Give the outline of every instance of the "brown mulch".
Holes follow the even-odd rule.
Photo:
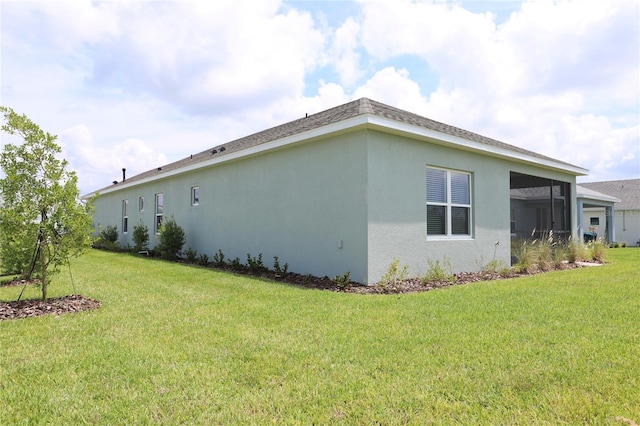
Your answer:
[[[40,299],[34,299],[5,302],[0,302],[0,321],[21,318],[35,317],[45,315],[58,315],[83,311],[97,308],[101,306],[101,302],[78,295],[70,295],[57,298],[49,298],[45,303]],[[5,284],[6,285],[25,285],[25,281],[18,281]]]
[[[412,278],[401,280],[385,285],[364,285],[354,282],[345,288],[338,288],[330,277],[317,277],[309,275],[303,275],[289,272],[285,275],[278,274],[272,271],[267,271],[253,275],[249,270],[233,270],[227,266],[223,269],[236,273],[257,276],[304,288],[318,290],[341,291],[349,293],[368,294],[400,294],[416,292],[422,292],[452,286],[477,282],[521,277],[550,271],[555,269],[541,270],[532,267],[528,272],[516,272],[513,268],[504,273],[488,271],[459,273],[453,275],[450,280],[434,281],[423,283],[421,278]],[[597,265],[596,261],[588,263],[564,263],[560,269],[571,269],[584,267],[588,265]]]

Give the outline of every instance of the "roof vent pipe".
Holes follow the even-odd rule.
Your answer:
[[[124,182],[126,179],[126,168],[122,168],[122,181]]]

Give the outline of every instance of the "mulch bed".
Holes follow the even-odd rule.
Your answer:
[[[45,315],[58,315],[83,311],[101,307],[101,302],[87,298],[81,295],[69,295],[64,297],[54,298],[49,298],[45,303],[40,299],[34,299],[5,302],[0,302],[0,321],[21,318],[35,317]],[[6,286],[34,285],[38,281],[32,281],[28,282],[22,281],[13,281],[1,285]]]

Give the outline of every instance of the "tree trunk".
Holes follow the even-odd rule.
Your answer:
[[[47,300],[47,287],[48,285],[46,271],[47,273],[45,259],[45,254],[42,246],[41,245],[39,252],[40,252],[41,270],[41,278],[42,296],[42,300],[45,301]],[[44,242],[39,243],[43,245]]]

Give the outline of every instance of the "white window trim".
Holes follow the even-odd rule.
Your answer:
[[[195,185],[191,187],[191,205],[192,207],[196,207],[199,206],[199,189],[200,189],[198,185]],[[198,197],[196,201],[195,195],[195,191],[197,190],[198,192]]]
[[[154,223],[155,233],[156,235],[160,233],[160,228],[158,225],[158,217],[162,216],[162,221],[164,224],[164,194],[162,193],[158,193],[156,194],[155,195],[154,216]],[[163,197],[162,198],[162,205],[163,209],[162,213],[158,213],[158,204],[159,196]]]
[[[426,169],[442,170],[446,172],[446,180],[447,202],[430,202],[425,199],[425,209],[428,210],[428,205],[443,206],[446,208],[446,221],[447,227],[446,234],[433,235],[429,235],[427,229],[427,224],[425,218],[425,231],[426,239],[430,241],[443,240],[473,240],[474,231],[473,218],[473,180],[472,173],[465,171],[444,168],[440,167],[426,166]],[[451,173],[467,174],[469,181],[469,204],[451,203]],[[451,228],[452,224],[451,215],[451,207],[463,207],[469,209],[469,234],[452,234]]]
[[[144,196],[139,196],[138,199],[138,211],[140,212],[144,212]]]
[[[128,233],[128,227],[129,223],[128,218],[129,220],[128,209],[128,199],[124,199],[122,202],[122,231],[123,235]]]

